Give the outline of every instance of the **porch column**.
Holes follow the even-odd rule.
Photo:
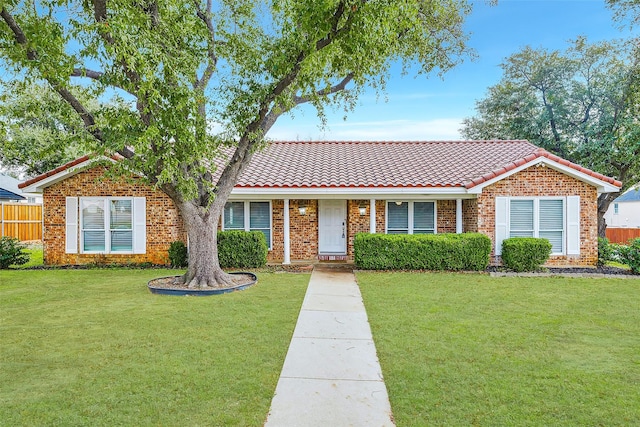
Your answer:
[[[456,233],[459,234],[463,232],[463,222],[462,203],[462,199],[456,199]]]
[[[376,200],[374,199],[370,199],[370,233],[375,235],[376,231]]]
[[[284,259],[283,264],[287,265],[291,264],[290,257],[290,227],[289,204],[289,199],[284,199],[283,227],[284,241]]]

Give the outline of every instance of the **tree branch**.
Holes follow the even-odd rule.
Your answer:
[[[208,45],[208,54],[209,62],[201,77],[198,80],[197,76],[193,88],[202,90],[206,87],[215,70],[218,59],[216,53],[216,46],[215,29],[211,20],[212,14],[211,10],[212,6],[211,0],[207,0],[206,10],[203,11],[200,7],[198,0],[194,0],[194,4],[196,8],[198,18],[205,24],[209,36]]]
[[[99,71],[92,70],[82,67],[84,68],[76,68],[78,67],[74,68],[71,74],[71,77],[86,77],[90,78],[94,80],[100,80],[100,79],[104,74],[103,72]]]
[[[315,94],[317,96],[325,96],[339,92],[345,90],[346,86],[354,77],[354,73],[349,73],[346,77],[337,84],[329,88],[317,91]],[[293,100],[296,106],[297,105],[308,102],[312,99],[308,96],[294,96]]]

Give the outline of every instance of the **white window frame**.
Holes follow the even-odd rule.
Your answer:
[[[273,232],[273,216],[272,201],[270,200],[267,201],[263,200],[228,200],[227,203],[236,203],[240,202],[243,203],[243,209],[244,231],[251,231],[250,224],[250,203],[269,203],[269,232],[270,238],[268,242],[267,242],[269,250],[272,250]],[[221,229],[224,231],[231,230],[242,230],[237,228],[225,228],[226,219],[225,214],[226,209],[223,207],[222,219],[221,223],[222,223]],[[259,231],[264,229],[256,229],[253,231]]]
[[[79,197],[79,221],[78,223],[79,233],[80,253],[85,254],[134,254],[135,252],[136,239],[135,232],[135,204],[134,197]],[[122,251],[115,251],[111,250],[111,238],[110,217],[110,207],[111,201],[118,201],[121,200],[129,200],[131,203],[131,233],[132,237],[131,246],[132,250]],[[99,201],[103,202],[104,216],[104,229],[92,231],[104,231],[105,235],[105,247],[104,251],[88,251],[84,249],[84,232],[86,231],[83,226],[83,208],[82,210],[83,201],[90,201],[94,202]]]
[[[414,203],[433,203],[434,207],[434,230],[433,234],[438,234],[437,225],[438,220],[437,211],[437,206],[438,204],[436,200],[385,200],[385,234],[389,234],[388,232],[389,228],[388,226],[389,214],[388,209],[389,203],[394,203],[399,202],[404,203],[408,203],[408,234],[414,234]]]
[[[619,205],[618,203],[614,203],[614,215],[619,215]]]
[[[512,200],[533,200],[533,237],[539,238],[540,229],[539,218],[540,200],[561,200],[563,209],[562,248],[562,252],[552,252],[551,255],[556,256],[566,255],[568,242],[567,217],[567,202],[566,197],[542,196],[536,197],[515,196],[511,197],[508,197],[507,209],[507,238],[509,238],[511,233],[511,225],[510,221],[511,203]]]

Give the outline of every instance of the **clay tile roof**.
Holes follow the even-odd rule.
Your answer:
[[[621,182],[581,167],[552,154],[524,140],[487,140],[483,141],[413,141],[409,142],[391,141],[374,142],[360,141],[272,142],[263,151],[257,152],[235,186],[243,188],[381,188],[406,187],[463,187],[469,189],[507,173],[514,169],[540,157],[544,157],[598,179],[620,187]],[[87,155],[20,184],[20,189],[88,160]],[[222,172],[219,168],[214,176]]]
[[[490,141],[424,141],[402,142],[333,141],[313,142],[272,142],[265,151],[255,154],[251,164],[240,178],[237,187],[254,188],[302,188],[379,187],[463,187],[470,188],[494,178],[542,155],[538,147],[524,140]]]

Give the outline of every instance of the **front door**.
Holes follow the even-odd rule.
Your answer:
[[[319,200],[319,254],[346,254],[347,213],[346,200]]]

